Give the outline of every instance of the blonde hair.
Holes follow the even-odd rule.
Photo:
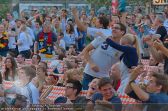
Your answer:
[[[81,80],[82,80],[82,75],[83,74],[81,69],[77,68],[79,69],[70,69],[65,72],[66,75],[68,80],[73,79],[75,79],[71,77],[73,77],[73,75],[77,74],[75,75],[80,75],[81,77],[81,78],[78,79]]]
[[[128,43],[136,48],[139,59],[140,57],[140,52],[138,40],[137,36],[132,34],[126,34],[121,38],[127,40]]]
[[[25,71],[26,76],[27,76],[31,77],[29,79],[30,82],[36,75],[36,73],[35,69],[34,69],[29,65],[21,67],[18,69],[21,70],[21,69]]]

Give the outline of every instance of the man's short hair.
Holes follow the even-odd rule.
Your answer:
[[[18,54],[18,56],[21,55],[21,56],[24,60],[25,62],[25,58],[24,54],[20,54],[22,53]]]
[[[10,14],[13,18],[13,13],[12,12],[8,12],[5,14]]]
[[[168,76],[167,75],[154,72],[153,71],[152,77],[155,77],[156,81],[156,85],[161,85],[162,87],[161,92],[167,93],[168,91]]]
[[[109,21],[108,18],[107,18],[103,16],[102,17],[98,17],[100,24],[102,24],[104,29],[107,29],[109,25]]]
[[[23,24],[25,24],[25,21],[22,19],[16,19],[15,22],[21,21],[20,22]]]
[[[82,89],[82,85],[79,80],[68,80],[67,83],[69,83],[73,84],[73,89],[77,89],[76,96],[79,94]]]
[[[64,7],[61,11],[65,11],[63,12],[67,13],[67,11]]]
[[[43,61],[38,62],[41,63],[45,64],[44,65],[43,67],[46,69],[48,69],[48,67],[47,62]]]
[[[24,54],[19,53],[18,56],[21,55],[21,57],[25,58],[24,55]]]
[[[36,70],[34,69],[30,66],[24,66],[19,69],[21,69],[25,71],[26,76],[29,76],[30,77],[29,81],[31,81],[36,75]]]
[[[34,54],[33,53],[32,57],[35,55],[36,55],[36,56],[40,63],[41,59],[41,56],[37,54]]]
[[[47,21],[45,21],[42,26],[44,27],[42,28],[46,27],[50,27],[51,29],[51,26],[49,22]]]
[[[98,88],[101,89],[101,87],[106,86],[104,85],[111,84],[112,86],[112,82],[110,78],[106,77],[102,78],[101,78],[98,83]]]
[[[126,34],[126,26],[123,24],[119,22],[120,23],[115,23],[118,24],[120,26],[120,30],[124,32],[123,36],[124,35]]]
[[[77,49],[75,48],[77,48],[75,44],[71,44],[69,45],[74,47],[73,48]]]
[[[60,31],[59,36],[64,36],[64,34],[65,33],[61,32]]]

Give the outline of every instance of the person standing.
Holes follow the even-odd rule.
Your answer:
[[[7,32],[6,33],[4,27],[1,23],[0,26],[0,55],[5,57],[7,54],[9,48],[8,47],[8,41],[9,43],[8,39]]]
[[[22,24],[20,28],[20,31],[17,42],[13,44],[15,45],[19,46],[18,47],[19,54],[23,54],[26,59],[29,59],[31,55],[30,47],[32,43],[33,44],[32,38],[30,37],[26,30],[26,25]]]
[[[47,22],[46,21],[43,25],[43,29],[37,36],[36,41],[34,46],[37,47],[34,49],[37,49],[39,53],[43,54],[46,58],[52,58],[53,54],[52,56],[52,52],[54,51],[54,45],[57,40],[56,35],[51,31],[51,27],[49,23]]]
[[[87,31],[87,34],[89,34],[95,37],[97,37],[83,50],[81,55],[83,55],[87,62],[87,63],[84,70],[83,85],[83,89],[86,90],[88,89],[88,84],[95,78],[109,77],[109,71],[112,65],[119,61],[119,58],[121,55],[123,53],[109,46],[106,41],[104,41],[101,37],[97,36],[96,32],[100,32],[107,36],[112,36],[109,38],[116,42],[120,43],[119,42],[122,37],[126,32],[126,28],[123,24],[119,23],[113,25],[112,31],[111,33],[111,29],[108,29],[109,22],[107,18],[105,17],[99,17],[96,22],[96,27],[98,28],[92,28],[84,26],[80,21],[79,21],[77,12],[74,8],[73,10],[73,14],[75,18],[76,23],[79,29],[83,31]],[[90,53],[91,52],[93,53]]]

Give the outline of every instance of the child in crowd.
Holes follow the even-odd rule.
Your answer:
[[[120,41],[120,44],[116,43],[111,39],[104,36],[103,34],[99,33],[98,34],[104,39],[106,39],[106,43],[110,46],[122,52],[122,55],[120,57],[120,61],[121,61],[120,65],[121,79],[121,84],[118,90],[119,92],[123,93],[125,89],[127,82],[128,84],[129,74],[129,70],[135,66],[139,65],[138,64],[139,58],[139,48],[137,38],[136,36],[131,34],[127,34],[122,37]]]

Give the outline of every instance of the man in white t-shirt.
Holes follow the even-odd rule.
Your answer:
[[[96,33],[98,32],[102,32],[107,37],[112,35],[111,39],[116,42],[119,42],[121,38],[126,32],[126,28],[123,24],[119,23],[113,25],[112,32],[110,31],[112,30],[108,29],[109,21],[104,17],[99,17],[96,22],[96,27],[98,28],[92,28],[84,26],[80,21],[79,21],[77,12],[74,8],[73,10],[73,15],[74,15],[77,26],[83,31],[87,31],[87,34],[94,36],[96,38],[83,50],[82,54],[86,60],[87,62],[87,63],[84,70],[83,85],[83,89],[86,90],[88,89],[88,84],[95,78],[109,77],[109,71],[112,65],[119,61],[120,56],[123,53],[111,47],[100,37],[98,37]],[[111,33],[113,32],[113,34]]]
[[[62,32],[60,32],[57,39],[59,40],[57,41],[59,46],[64,49],[66,49],[65,42],[63,38],[64,37],[64,33]]]

